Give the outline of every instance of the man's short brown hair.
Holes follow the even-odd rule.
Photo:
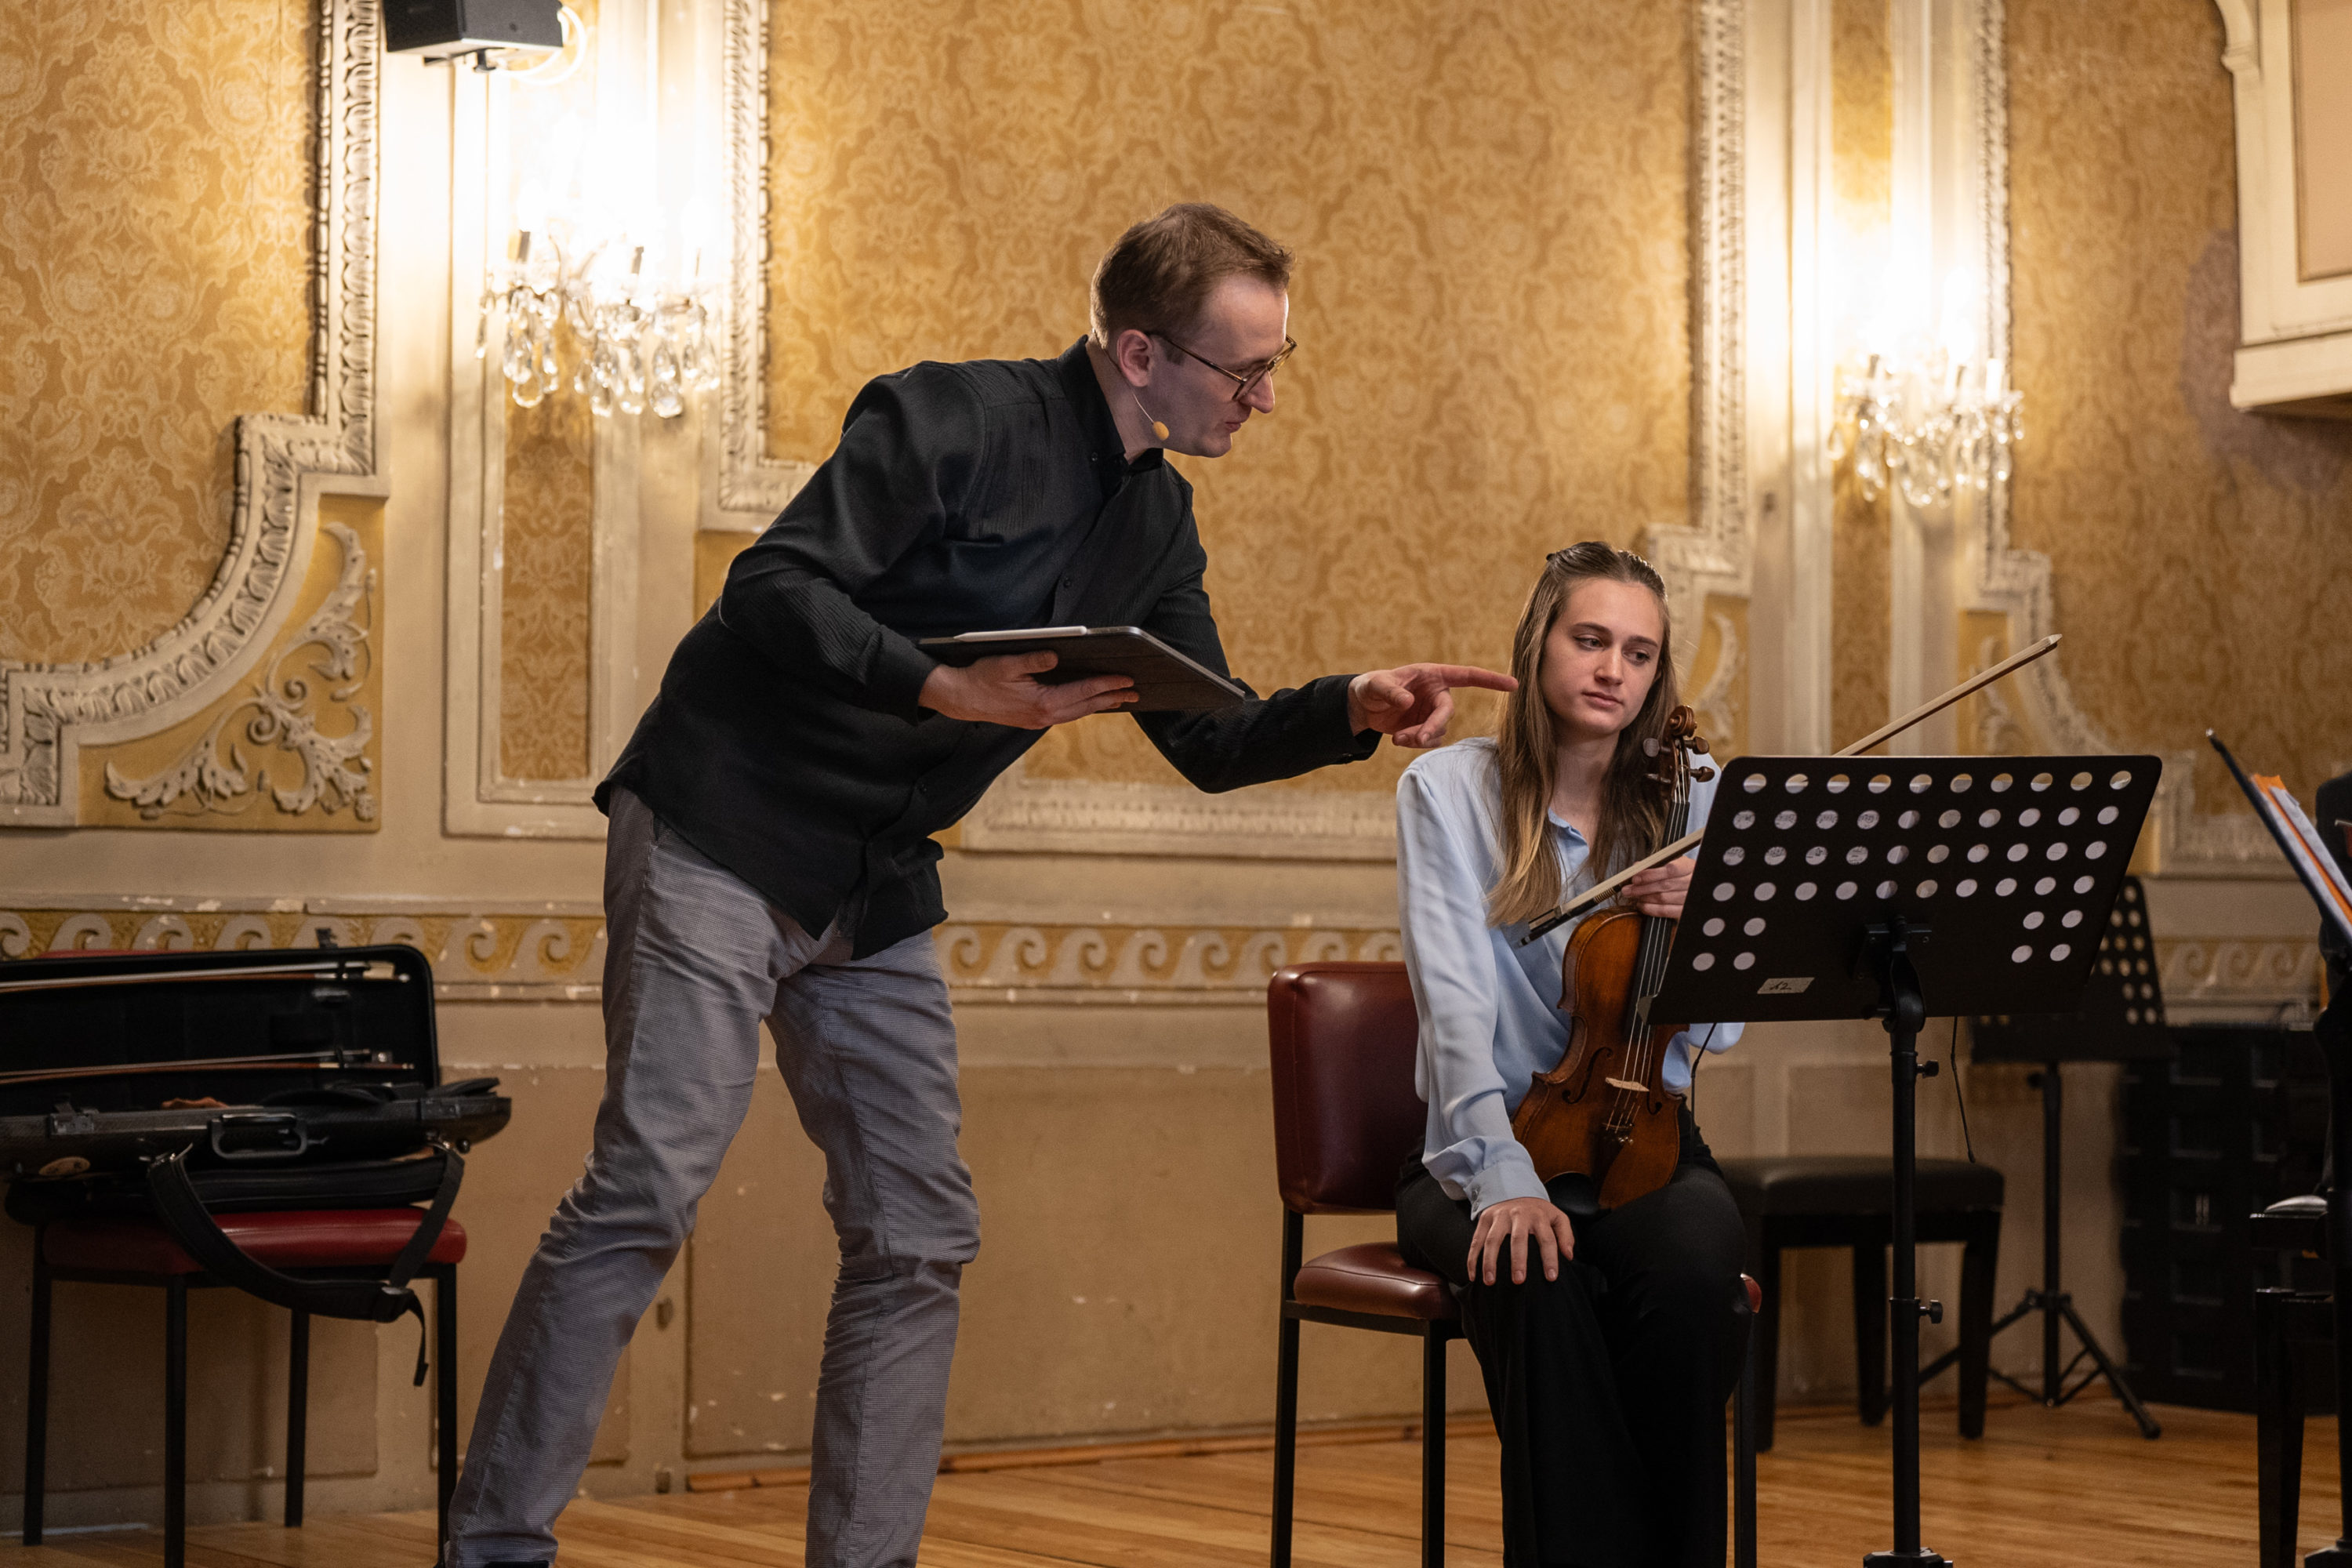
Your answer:
[[[1101,258],[1091,283],[1091,341],[1107,350],[1119,332],[1131,329],[1160,333],[1191,331],[1216,285],[1232,275],[1254,277],[1286,291],[1295,258],[1293,252],[1224,209],[1208,203],[1176,204],[1129,228]]]

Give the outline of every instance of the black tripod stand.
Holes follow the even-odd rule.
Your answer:
[[[1990,1374],[2048,1408],[2059,1408],[2103,1377],[2147,1439],[2158,1438],[2162,1429],[2079,1312],[2061,1283],[2063,1061],[2169,1060],[2177,1051],[2164,1021],[2143,890],[2137,878],[2126,878],[2118,891],[2077,1012],[2067,1016],[2025,1016],[1979,1018],[1975,1026],[1972,1060],[2037,1063],[2043,1115],[2043,1279],[2041,1289],[2029,1289],[2019,1305],[1991,1325],[1993,1336],[2038,1311],[2042,1326],[2042,1389],[2035,1391],[1996,1369]],[[2072,1359],[2061,1363],[2061,1323],[2072,1331],[2079,1348]],[[2093,1368],[2069,1387],[2068,1381],[2087,1356]],[[1931,1377],[1952,1359],[1952,1352],[1922,1371]]]
[[[1919,1320],[1940,1318],[1940,1306],[1916,1297],[1916,1111],[1918,1037],[1932,996],[1941,1012],[2063,1012],[2077,1006],[2100,932],[2161,770],[2155,756],[2123,757],[1741,758],[1725,767],[1653,1018],[1659,1022],[1879,1018],[1888,1033],[1893,1085],[1892,1150],[1893,1549],[1866,1555],[1864,1568],[1948,1568],[1948,1559],[1920,1544]]]
[[[2021,1303],[1991,1325],[1993,1336],[2036,1311],[2042,1314],[2042,1387],[2038,1393],[1994,1368],[1990,1375],[2053,1409],[2065,1404],[2103,1376],[2147,1439],[2158,1438],[2162,1430],[2073,1304],[2072,1296],[2061,1288],[2061,1217],[2060,1185],[2062,1089],[2059,1062],[2051,1060],[2035,1075],[2042,1091],[2044,1121],[2043,1283],[2040,1289],[2028,1289]],[[2081,1347],[2062,1367],[2060,1330],[2062,1319]],[[2065,1383],[2087,1355],[2094,1368],[2070,1387]]]

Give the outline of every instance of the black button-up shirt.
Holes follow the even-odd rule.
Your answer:
[[[857,955],[875,952],[944,920],[932,834],[958,820],[1043,732],[949,719],[917,703],[934,661],[914,645],[922,637],[1047,625],[1139,625],[1214,671],[1228,672],[1207,596],[1189,485],[1155,448],[1129,463],[1081,340],[1057,360],[926,363],[873,380],[850,406],[839,447],[758,540],[736,557],[719,601],[678,644],[657,696],[596,795],[625,785],[683,837],[815,934],[854,904]],[[1198,788],[1220,792],[1370,755],[1379,736],[1349,732],[1343,675],[1216,711],[1134,715],[1159,750]]]

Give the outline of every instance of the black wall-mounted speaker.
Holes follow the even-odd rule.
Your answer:
[[[560,0],[382,0],[387,53],[423,53],[428,58],[444,58],[488,48],[560,48],[563,43]]]

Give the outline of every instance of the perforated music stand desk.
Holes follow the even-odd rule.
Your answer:
[[[2113,904],[2076,1010],[2071,1015],[2000,1015],[1974,1019],[1971,1054],[1973,1061],[2036,1063],[2043,1113],[2043,1283],[1990,1327],[1992,1337],[2035,1311],[2042,1315],[2042,1387],[2038,1394],[1996,1370],[1990,1374],[2050,1408],[2058,1408],[2103,1376],[2147,1438],[2157,1438],[2162,1429],[2071,1301],[2062,1284],[2060,1214],[2063,1062],[2172,1060],[2179,1049],[2165,1020],[2144,890],[2137,878],[2126,876]],[[2060,1364],[2060,1322],[2071,1327],[2081,1348],[2072,1360]],[[1958,1354],[1952,1351],[1922,1369],[1923,1381],[1933,1377]],[[2066,1381],[2086,1355],[2094,1368],[2070,1389]]]
[[[2028,757],[1741,758],[1725,767],[1653,1018],[1661,1023],[1882,1018],[1890,1037],[1894,1097],[1894,1286],[1889,1306],[1894,1364],[1894,1549],[1867,1555],[1864,1568],[1944,1568],[1947,1559],[1920,1546],[1917,1415],[1919,1319],[1941,1310],[1916,1299],[1915,1222],[1916,1037],[1932,1005],[1938,1016],[2074,1012],[2161,771],[2156,756]]]

